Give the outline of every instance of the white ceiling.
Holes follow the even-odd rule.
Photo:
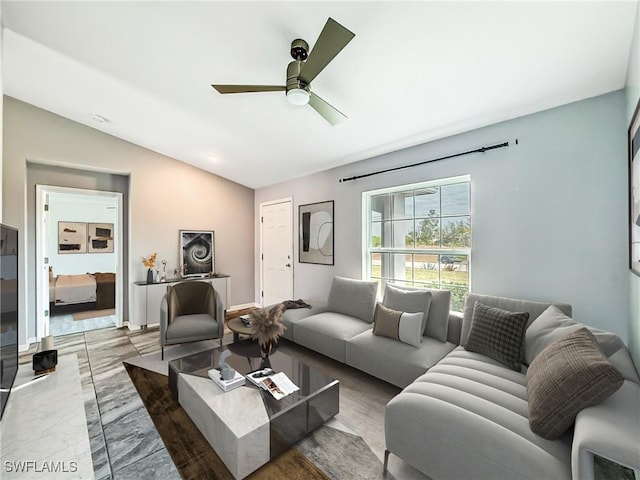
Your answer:
[[[3,41],[3,87],[6,94],[94,128],[207,170],[252,188],[256,188],[548,108],[624,88],[637,8],[636,0],[621,2],[427,2],[321,2],[215,2],[151,2],[36,2],[2,1]],[[299,36],[313,45],[329,15],[356,34],[355,38],[313,82],[312,89],[350,118],[334,128],[309,107],[290,106],[282,92],[221,95],[211,88],[212,83],[284,84],[290,41]],[[96,113],[110,120],[102,125],[91,119]]]

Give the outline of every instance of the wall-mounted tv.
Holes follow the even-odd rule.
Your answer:
[[[0,224],[0,396],[1,400],[0,411],[0,419],[4,413],[5,407],[18,370],[18,231],[11,227]]]

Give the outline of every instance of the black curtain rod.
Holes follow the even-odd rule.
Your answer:
[[[376,175],[409,168],[418,166],[433,162],[457,157],[475,153],[483,153],[490,150],[501,148],[509,146],[509,142],[507,141],[502,143],[489,146],[484,146],[480,148],[463,152],[453,154],[416,163],[408,165],[400,166],[378,171],[365,174],[342,178],[338,181],[341,183],[351,181]],[[514,144],[518,145],[518,140],[516,139]]]

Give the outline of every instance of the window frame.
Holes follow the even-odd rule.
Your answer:
[[[381,285],[385,283],[394,283],[394,279],[381,274],[381,278],[372,278],[370,256],[375,253],[400,254],[410,255],[409,254],[451,256],[463,255],[467,257],[467,292],[471,290],[472,227],[471,176],[467,174],[458,176],[366,191],[362,192],[362,260],[362,278],[366,280],[375,280],[380,281]],[[421,190],[435,187],[439,187],[467,183],[469,190],[469,209],[468,214],[461,214],[460,217],[468,217],[471,227],[469,243],[469,247],[461,248],[447,248],[441,246],[437,248],[416,248],[415,238],[413,247],[372,247],[371,242],[374,222],[371,208],[372,198],[382,195]],[[426,288],[443,288],[442,269],[440,264],[437,285],[434,281]],[[457,215],[442,215],[441,209],[436,217],[439,222],[443,219],[455,217]],[[416,226],[415,206],[410,217],[405,216],[406,220],[412,220]],[[415,275],[411,274],[412,278],[405,281],[415,283]],[[412,273],[416,269],[412,258]],[[442,242],[442,234],[440,230],[440,246]],[[393,218],[381,222],[389,221],[394,222]]]

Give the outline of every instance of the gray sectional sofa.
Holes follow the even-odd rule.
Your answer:
[[[385,410],[385,469],[389,453],[396,455],[433,479],[590,479],[594,478],[594,453],[632,468],[640,469],[640,380],[624,343],[614,334],[589,327],[601,351],[619,373],[621,386],[608,398],[579,412],[572,427],[557,439],[549,440],[533,432],[530,426],[527,393],[527,369],[539,355],[545,356],[551,343],[583,326],[571,319],[571,306],[564,304],[551,304],[468,293],[463,316],[449,313],[449,291],[429,290],[426,301],[417,289],[386,287],[383,304],[395,311],[424,312],[421,339],[410,344],[377,331],[379,321],[372,325],[374,317],[387,320],[376,306],[377,283],[335,277],[327,303],[311,302],[312,309],[287,310],[283,317],[286,338],[403,388],[402,392],[390,401]],[[527,312],[521,371],[516,371],[486,355],[465,349],[471,331],[476,304],[511,312]],[[402,333],[404,316],[396,317],[394,327]]]

